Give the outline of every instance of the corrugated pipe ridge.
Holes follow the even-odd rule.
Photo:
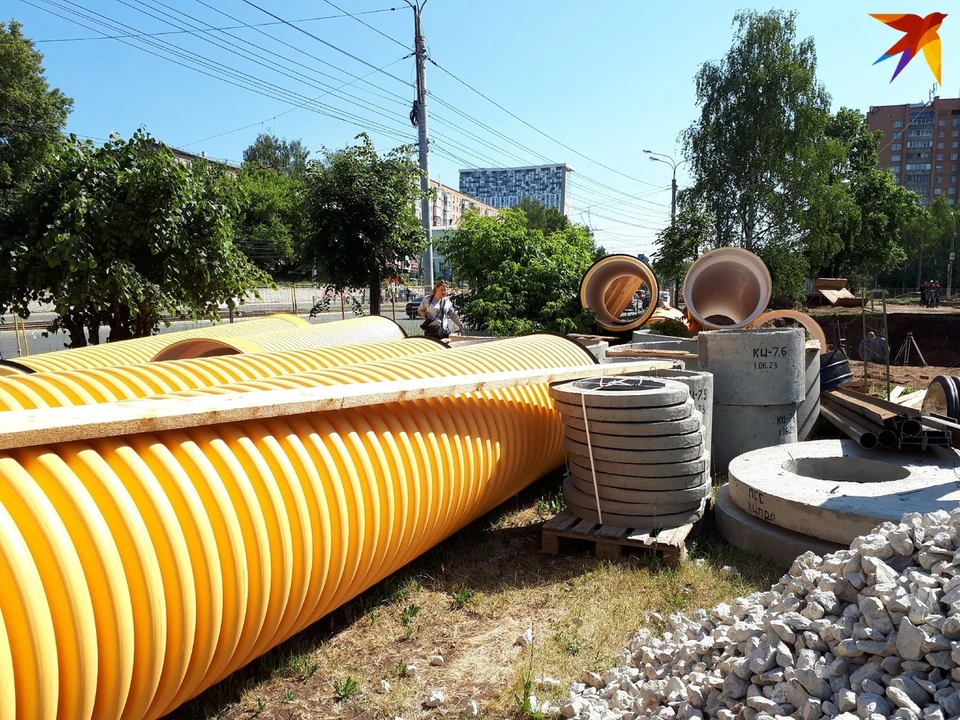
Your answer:
[[[293,315],[278,314],[258,319],[234,323],[224,323],[202,328],[147,337],[38,354],[6,361],[7,367],[15,367],[25,372],[46,372],[149,362],[164,347],[183,339],[201,337],[239,337],[308,326],[306,321]]]
[[[383,316],[366,316],[351,319],[259,334],[253,336],[185,339],[163,348],[152,360],[161,361],[214,356],[271,352],[402,339],[407,335],[397,323]]]
[[[0,412],[23,409],[96,404],[167,394],[219,385],[249,381],[296,373],[445,350],[446,346],[437,341],[425,338],[409,339],[297,351],[215,357],[80,370],[0,377]]]
[[[0,720],[157,718],[360,593],[563,462],[562,425],[544,384],[488,392],[92,441],[0,452]],[[459,374],[462,364],[529,369],[584,364],[588,354],[577,344],[554,336],[530,336],[422,357],[365,365],[364,377],[386,379],[391,368],[406,362],[417,377]]]

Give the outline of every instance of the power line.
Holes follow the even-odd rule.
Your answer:
[[[379,72],[403,84],[410,84],[396,76],[379,69],[374,65],[341,48],[294,24],[257,5],[250,0],[241,0],[246,4],[275,19],[327,46],[374,70]]]
[[[341,8],[329,0],[323,0],[329,5],[333,7],[337,10],[352,18],[358,22],[408,51],[412,49],[409,46],[387,34],[377,28],[362,20],[360,20],[358,16],[366,13],[351,13]]]
[[[223,132],[195,141],[179,146],[182,147],[187,147],[221,137],[245,130],[258,125],[262,125],[269,120],[273,120],[301,108],[299,107],[290,107],[289,109],[274,115],[261,121],[252,123],[235,129]],[[382,67],[382,70],[404,60],[406,57],[397,59]],[[353,84],[358,80],[353,80],[340,86],[338,90]],[[315,101],[334,91],[329,91],[311,100]],[[360,79],[366,78],[376,73],[372,71]]]
[[[176,34],[182,34],[188,31],[165,31],[154,33],[146,33],[127,35],[69,38],[58,38],[34,40],[33,43],[47,43],[74,42],[94,40],[147,37],[155,37]],[[352,14],[344,12],[339,15],[322,16],[292,20],[293,23],[301,23],[340,18],[394,11],[399,8],[382,8],[384,9],[364,11]],[[239,25],[213,29],[218,31],[240,29],[247,26]],[[256,24],[256,26],[270,26],[284,24],[279,22],[265,22]]]
[[[609,171],[634,181],[656,188],[656,184],[628,175],[586,155],[576,150],[524,120],[514,113],[440,65],[430,58],[430,62],[436,67],[449,76],[523,124],[557,144],[575,154]]]
[[[207,76],[249,91],[298,107],[303,107],[319,114],[347,122],[367,124],[373,129],[405,142],[409,142],[409,136],[400,135],[398,131],[346,112],[340,109],[313,102],[310,98],[238,71],[169,43],[174,48],[200,59],[196,60],[174,53],[158,43],[166,41],[141,40],[161,51],[175,56],[169,57],[123,39],[117,39],[121,43]],[[104,22],[65,7],[51,0],[43,0],[48,4],[115,31],[117,25],[124,25],[106,18],[109,22]],[[95,32],[102,31],[74,19],[35,4],[29,0],[22,0],[27,4]],[[101,17],[107,17],[93,11],[89,11]],[[221,70],[213,65],[218,65],[226,70]]]

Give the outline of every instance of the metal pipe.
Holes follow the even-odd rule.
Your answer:
[[[630,331],[640,327],[650,319],[657,307],[659,295],[659,285],[653,271],[643,262],[631,255],[618,254],[604,257],[589,268],[581,281],[579,294],[582,307],[595,313],[599,326],[608,331]],[[622,320],[621,316],[643,284],[650,294],[648,306],[635,318]]]
[[[858,443],[866,449],[872,449],[878,446],[879,442],[878,436],[862,424],[858,423],[834,409],[823,406],[821,408],[821,414],[839,430]]]
[[[900,426],[900,431],[904,436],[913,437],[920,436],[923,430],[923,425],[919,420],[911,418],[903,421]]]
[[[688,311],[703,327],[717,329],[747,327],[763,313],[770,301],[772,290],[772,281],[769,271],[761,259],[751,252],[740,248],[724,247],[706,253],[693,263],[684,280],[683,296]]]

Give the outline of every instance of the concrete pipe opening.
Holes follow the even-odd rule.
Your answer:
[[[692,265],[685,278],[683,296],[689,313],[707,329],[740,328],[748,326],[764,312],[771,298],[772,282],[769,271],[761,259],[749,251],[740,248],[724,247],[706,253]]]
[[[599,325],[606,331],[631,331],[640,327],[650,319],[656,309],[659,295],[659,286],[653,271],[641,261],[630,255],[618,254],[605,257],[593,264],[584,275],[580,285],[580,301],[582,306],[595,314]],[[645,306],[640,301],[637,293],[641,290],[645,290]]]

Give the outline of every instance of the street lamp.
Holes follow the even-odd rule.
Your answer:
[[[649,159],[655,162],[661,162],[668,165],[672,168],[672,183],[671,188],[672,192],[671,205],[671,225],[675,224],[677,193],[676,171],[678,166],[687,161],[682,159],[679,163],[671,156],[654,152],[648,149],[644,149],[643,152],[651,156]]]

